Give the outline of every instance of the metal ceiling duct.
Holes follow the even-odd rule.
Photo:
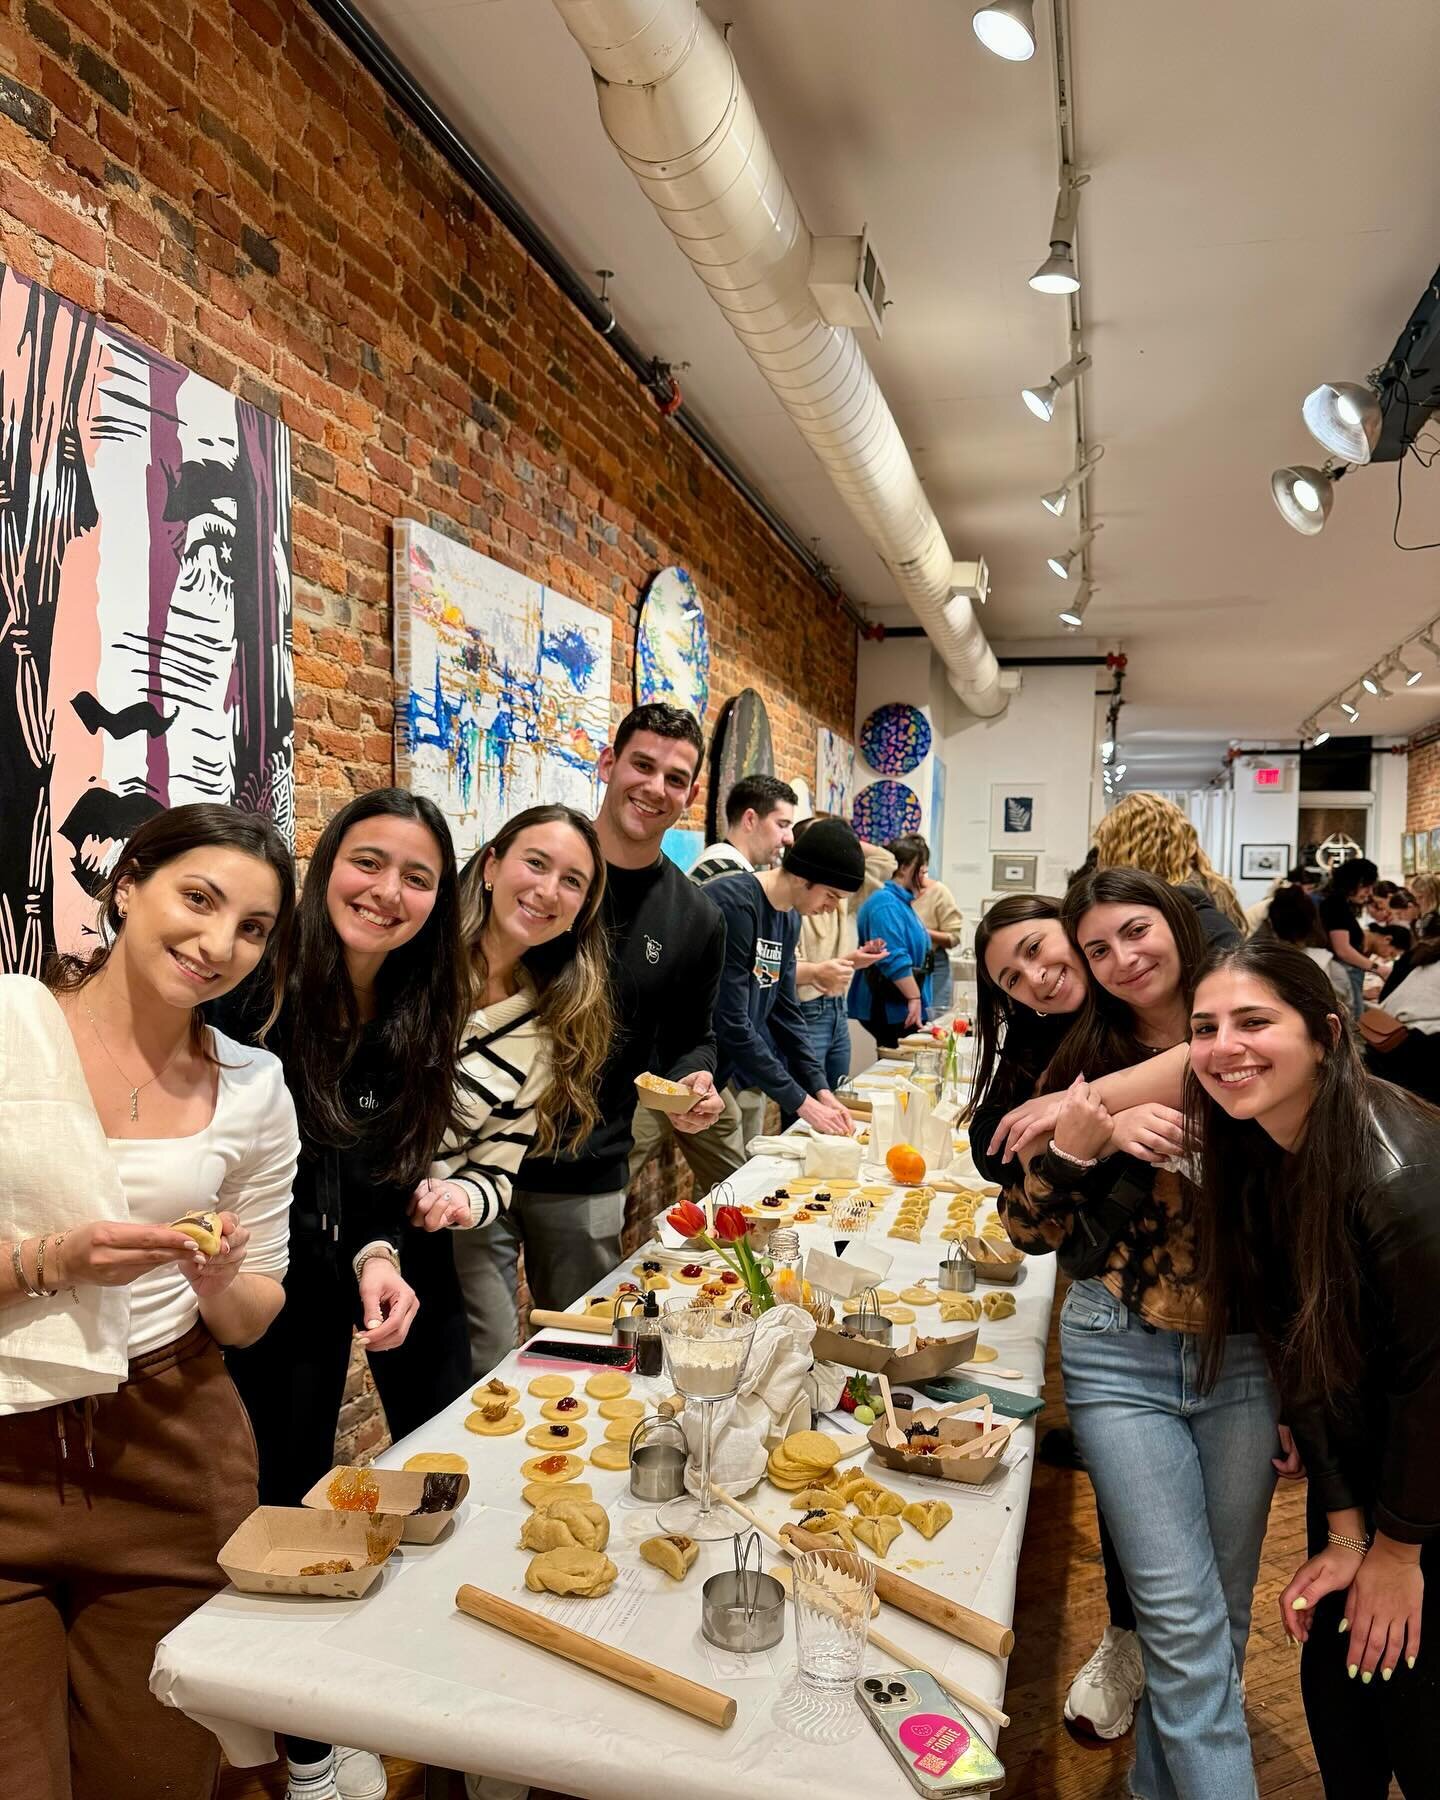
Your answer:
[[[810,291],[812,236],[775,157],[726,40],[694,0],[553,0],[594,70],[601,119],[612,142],[886,564],[948,670],[951,685],[967,707],[983,717],[1003,713],[1007,700],[997,662],[967,598],[957,594],[955,559],[921,485],[903,438],[852,330],[825,322]]]

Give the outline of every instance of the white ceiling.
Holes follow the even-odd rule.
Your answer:
[[[1433,89],[1440,66],[1440,7],[1427,0],[1355,7],[1309,0],[1110,0],[1072,8],[1076,142],[1090,175],[1079,215],[1089,437],[1107,450],[1088,496],[1105,529],[1092,547],[1094,640],[1130,657],[1122,735],[1131,783],[1180,784],[1212,770],[1225,741],[1291,738],[1301,717],[1440,609],[1440,552],[1404,556],[1391,545],[1395,465],[1359,471],[1340,485],[1325,533],[1305,540],[1283,524],[1268,495],[1273,467],[1322,457],[1298,417],[1302,395],[1322,379],[1360,378],[1386,355],[1440,256],[1440,160],[1434,153]],[[1066,360],[1064,302],[1025,285],[1045,251],[1057,162],[1048,33],[1034,62],[1010,66],[985,53],[969,29],[974,0],[704,0],[717,22],[732,21],[736,58],[814,232],[872,231],[895,302],[871,358],[958,558],[984,553],[993,574],[986,628],[997,640],[1052,639],[1062,587],[1043,564],[1074,532],[1037,504],[1071,467],[1073,421],[1066,398],[1048,429],[1029,417],[1017,394]],[[686,400],[867,610],[893,617],[896,598],[887,573],[603,136],[588,66],[548,0],[361,0],[370,22],[581,271],[609,266],[617,315],[641,346],[680,364]],[[1417,651],[1425,681],[1387,703],[1365,706],[1357,730],[1404,734],[1440,714],[1440,667]],[[1405,541],[1440,540],[1440,482],[1411,461],[1406,473]]]

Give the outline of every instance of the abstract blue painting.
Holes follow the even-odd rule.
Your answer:
[[[541,802],[563,802],[591,814],[599,803],[598,759],[610,731],[611,620],[422,524],[402,519],[396,523],[394,545],[395,722],[397,782],[433,799],[448,819],[462,863],[514,813]]]
[[[636,703],[664,702],[691,711],[703,728],[708,702],[710,658],[709,638],[703,603],[688,569],[670,566],[653,577],[642,604],[636,638],[635,693]]]

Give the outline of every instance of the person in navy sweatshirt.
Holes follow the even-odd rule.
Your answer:
[[[724,1093],[725,1116],[717,1126],[738,1167],[746,1154],[735,1091],[755,1087],[776,1101],[787,1118],[802,1117],[817,1133],[851,1135],[852,1118],[835,1098],[816,1059],[796,991],[796,950],[802,917],[830,912],[861,887],[866,870],[859,838],[842,820],[821,820],[785,851],[779,869],[719,876],[707,883],[704,892],[725,917],[726,957],[712,1017],[717,1050],[715,1082]]]

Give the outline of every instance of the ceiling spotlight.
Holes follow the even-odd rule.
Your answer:
[[[1022,389],[1022,398],[1032,414],[1043,422],[1051,421],[1058,393],[1074,381],[1078,375],[1090,366],[1091,360],[1089,354],[1083,354],[1069,362],[1053,374],[1047,382],[1039,387]]]
[[[1098,527],[1090,527],[1079,536],[1070,550],[1063,555],[1050,556],[1047,560],[1047,565],[1053,574],[1062,579],[1069,579],[1072,568],[1077,562],[1082,560],[1084,551],[1094,539]]]
[[[1307,396],[1302,406],[1302,417],[1313,437],[1334,456],[1350,464],[1369,463],[1383,424],[1383,417],[1377,397],[1361,383],[1322,383]]]
[[[1127,765],[1123,763],[1116,765],[1114,772],[1115,778],[1118,780],[1123,778],[1126,772]]]
[[[1082,624],[1092,596],[1092,587],[1088,581],[1082,581],[1078,584],[1073,601],[1068,602],[1058,615],[1060,622],[1070,629],[1078,629]],[[1108,739],[1102,747],[1102,761],[1108,764],[1114,757],[1114,743]]]
[[[1333,505],[1333,483],[1330,473],[1307,465],[1295,465],[1276,470],[1271,477],[1271,492],[1276,505],[1287,523],[1303,535],[1317,535],[1323,528]]]
[[[1403,676],[1406,688],[1415,686],[1422,678],[1422,672],[1413,669],[1397,658],[1394,664],[1394,672]]]
[[[1342,699],[1339,703],[1340,709],[1352,723],[1359,717],[1359,708],[1348,700]]]
[[[1373,696],[1384,698],[1391,697],[1391,691],[1384,686],[1382,669],[1378,666],[1363,676],[1361,684],[1365,691]]]
[[[1325,744],[1330,738],[1331,734],[1328,729],[1322,729],[1315,735],[1311,741],[1311,748],[1317,748]]]
[[[1084,175],[1074,176],[1068,166],[1063,171],[1049,238],[1050,255],[1029,279],[1029,285],[1038,292],[1065,295],[1079,291],[1080,283],[1074,262],[1074,246],[1078,188],[1089,178]]]
[[[1101,746],[1101,756],[1102,762],[1108,763],[1113,760],[1116,746],[1114,740],[1105,740]]]
[[[1054,517],[1063,515],[1071,493],[1078,489],[1088,478],[1094,467],[1104,454],[1104,446],[1098,445],[1091,448],[1058,488],[1041,496],[1041,503]]]
[[[1033,0],[995,0],[973,13],[972,26],[977,37],[985,47],[1004,59],[1017,62],[1028,60],[1035,54],[1036,43],[1033,13]]]

